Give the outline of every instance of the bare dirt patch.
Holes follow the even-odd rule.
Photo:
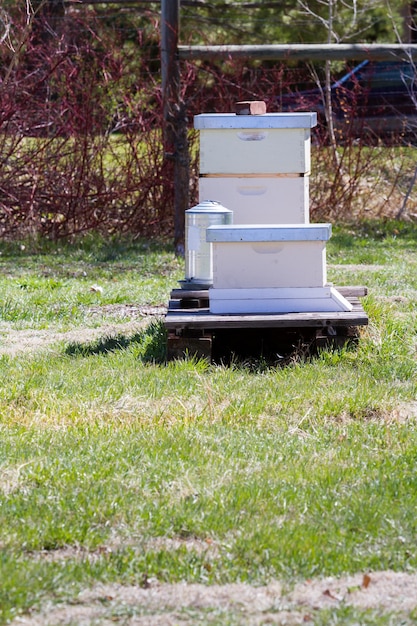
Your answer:
[[[95,328],[77,328],[76,330],[64,332],[57,332],[49,329],[45,330],[2,330],[2,342],[0,346],[0,354],[6,354],[12,356],[18,355],[20,353],[31,353],[49,348],[54,344],[61,343],[87,343],[104,336],[111,336],[122,333],[130,334],[138,331],[144,327],[147,322],[142,320],[123,324],[108,324]]]
[[[161,317],[165,314],[167,308],[160,306],[132,306],[124,305],[106,305],[102,307],[90,307],[87,312],[94,320],[109,315],[121,319],[114,323],[104,323],[96,327],[81,327],[65,332],[59,332],[52,329],[36,330],[31,329],[15,330],[9,325],[4,324],[0,326],[0,354],[13,356],[23,353],[32,353],[36,351],[47,349],[58,343],[88,343],[103,337],[110,337],[122,334],[131,335],[141,330],[148,324],[150,319]],[[125,318],[130,318],[129,322],[122,322]]]
[[[38,613],[16,619],[12,625],[39,626],[62,626],[73,624],[86,626],[122,623],[127,626],[146,625],[153,626],[162,625],[166,626],[216,623],[221,625],[221,616],[228,616],[228,623],[258,625],[262,624],[295,625],[314,623],[314,615],[321,609],[351,606],[363,610],[374,610],[382,613],[392,613],[405,616],[417,608],[417,575],[387,571],[368,574],[358,574],[341,578],[327,578],[299,583],[289,590],[279,582],[273,582],[265,586],[256,587],[245,584],[234,584],[206,586],[201,584],[161,584],[149,580],[145,586],[98,585],[92,589],[82,591],[71,604],[47,604]]]

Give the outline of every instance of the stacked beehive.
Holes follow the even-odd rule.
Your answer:
[[[194,127],[200,131],[200,162],[199,195],[200,202],[209,199],[217,200],[233,211],[233,225],[211,226],[207,229],[207,241],[212,242],[213,264],[213,285],[209,292],[210,312],[215,313],[262,313],[324,311],[348,311],[352,308],[349,302],[327,283],[326,266],[326,243],[331,235],[331,224],[309,224],[310,129],[316,124],[316,113],[265,113],[253,115],[249,109],[248,114],[202,114],[194,117]]]

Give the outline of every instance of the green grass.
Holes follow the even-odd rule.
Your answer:
[[[288,583],[309,578],[376,570],[415,571],[417,566],[416,534],[417,376],[416,340],[417,270],[417,226],[395,223],[372,223],[336,229],[328,247],[329,279],[336,284],[365,284],[370,292],[363,302],[371,321],[357,345],[306,360],[294,358],[288,366],[269,367],[263,362],[224,367],[193,360],[164,363],[165,334],[159,321],[141,330],[82,342],[59,342],[48,350],[0,356],[0,624],[46,601],[75,600],[77,593],[98,581],[144,585],[148,579],[223,584],[229,582],[263,584],[277,578]],[[104,307],[99,323],[115,322],[109,304],[167,304],[169,293],[183,273],[182,264],[165,245],[90,239],[69,244],[1,244],[1,273],[0,330],[57,330],[91,327],[98,324],[88,307]],[[416,616],[341,607],[314,611],[314,624],[416,624]],[[190,624],[246,624],[239,612],[186,613]],[[121,623],[131,615],[114,614],[112,620]],[[91,283],[101,285],[102,293],[90,291]]]
[[[0,265],[0,290],[2,294],[0,305],[0,321],[11,323],[17,328],[45,328],[54,327],[63,330],[83,325],[92,326],[97,325],[97,318],[88,313],[92,307],[122,303],[131,304],[166,304],[166,296],[170,287],[182,275],[181,264],[172,254],[169,247],[149,242],[107,241],[90,237],[72,243],[37,243],[3,244],[1,248]],[[113,319],[111,315],[107,315],[108,320]]]

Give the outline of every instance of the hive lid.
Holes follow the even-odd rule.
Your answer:
[[[194,116],[194,128],[199,130],[208,129],[306,129],[313,128],[317,123],[317,112],[290,112],[288,113],[269,113],[262,115],[237,115],[233,113],[206,113]]]
[[[323,223],[325,224],[288,224],[284,226],[278,226],[275,224],[269,224],[224,225],[208,226],[206,233],[206,238],[208,242],[265,242],[288,241],[326,241],[330,239],[331,235],[331,224]]]
[[[232,211],[222,205],[219,201],[211,200],[204,200],[196,205],[190,208],[185,211],[186,214],[201,213],[232,213]]]

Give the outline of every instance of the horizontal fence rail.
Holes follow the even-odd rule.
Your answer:
[[[289,44],[267,45],[212,45],[178,46],[178,54],[180,59],[187,60],[199,59],[240,58],[251,58],[259,60],[318,60],[367,60],[417,60],[417,44],[359,44]]]

